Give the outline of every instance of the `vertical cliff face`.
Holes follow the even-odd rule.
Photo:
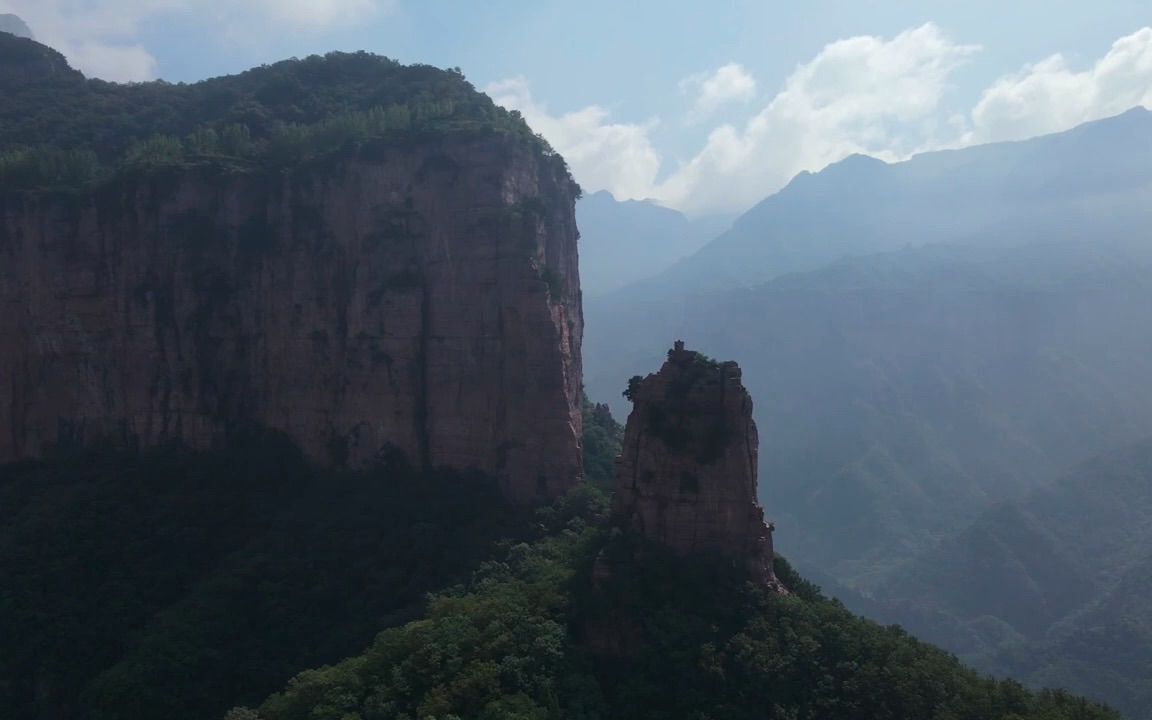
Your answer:
[[[752,401],[741,381],[741,371],[735,362],[718,363],[687,349],[678,341],[659,372],[632,383],[629,390],[634,407],[628,418],[617,469],[612,508],[613,526],[635,532],[679,552],[716,551],[746,565],[754,580],[765,587],[784,591],[774,576],[771,527],[765,523],[763,511],[757,502],[757,431],[752,416]]]
[[[175,438],[204,447],[249,424],[277,428],[293,436],[311,458],[324,465],[360,466],[397,449],[415,466],[473,468],[498,477],[507,496],[520,502],[561,493],[579,477],[581,311],[572,183],[561,167],[515,138],[488,133],[409,143],[272,176],[188,169],[123,180],[82,198],[5,197],[0,215],[0,461],[40,456],[55,446],[111,440],[149,445]]]

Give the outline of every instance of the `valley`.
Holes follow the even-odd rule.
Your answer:
[[[892,156],[825,131],[839,149],[742,208],[710,199],[723,183],[734,198],[759,185],[737,153],[669,162],[628,142],[676,139],[734,101],[753,102],[761,92],[739,64],[679,82],[680,94],[701,93],[681,125],[614,123],[604,107],[550,116],[522,78],[478,85],[461,70],[359,50],[299,55],[213,75],[202,57],[192,81],[105,81],[100,69],[131,52],[97,54],[61,13],[0,2],[0,717],[13,720],[764,720],[1152,720],[1152,312],[1152,111],[1121,94],[1092,119],[1018,139]],[[820,75],[800,68],[742,135],[723,123],[707,136],[754,153],[753,131],[772,126]],[[134,37],[147,14],[118,24],[97,13],[111,37]],[[328,38],[318,14],[308,31]]]

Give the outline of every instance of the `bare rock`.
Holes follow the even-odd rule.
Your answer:
[[[42,456],[54,446],[85,445],[104,440],[149,446],[175,439],[200,447],[210,446],[246,423],[286,431],[320,465],[358,467],[398,450],[415,466],[473,468],[498,478],[506,496],[522,503],[559,495],[576,483],[582,472],[579,444],[582,321],[574,212],[575,188],[563,167],[520,140],[491,132],[395,144],[366,156],[275,174],[176,169],[118,181],[93,193],[65,197],[0,194],[0,462]]]
[[[752,417],[752,401],[741,381],[741,370],[735,362],[719,363],[687,349],[678,340],[659,372],[631,382],[629,392],[634,405],[626,426],[621,454],[618,460],[612,507],[613,527],[631,531],[683,554],[700,551],[715,551],[745,565],[754,580],[763,587],[786,593],[773,573],[772,531],[757,500],[757,430]]]

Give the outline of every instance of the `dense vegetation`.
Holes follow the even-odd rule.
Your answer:
[[[1030,693],[1014,682],[993,682],[963,668],[953,657],[902,632],[854,617],[839,603],[825,599],[778,558],[777,571],[794,595],[766,598],[729,565],[706,557],[683,560],[629,538],[606,539],[606,495],[589,482],[529,519],[508,510],[481,477],[417,476],[399,464],[363,473],[314,473],[290,443],[275,435],[258,435],[222,454],[163,448],[139,455],[94,450],[1,469],[0,484],[0,716],[16,719],[66,715],[81,720],[137,720],[224,717],[233,720],[436,718],[747,718],[1104,720],[1113,714],[1059,692]],[[601,549],[611,577],[600,591],[591,587],[592,564]],[[592,647],[627,647],[624,656],[600,656]],[[296,672],[287,689],[258,701]],[[342,660],[358,651],[383,628],[366,654]]]
[[[368,472],[321,472],[310,470],[295,445],[281,436],[269,434],[242,439],[227,453],[196,452],[181,448],[158,449],[138,455],[103,450],[61,455],[47,461],[0,466],[0,718],[28,720],[67,711],[77,719],[140,720],[212,717],[236,703],[256,702],[301,668],[337,660],[362,649],[376,632],[417,617],[426,593],[462,578],[491,552],[497,539],[514,537],[524,525],[483,477],[444,474],[427,477],[396,463]],[[604,407],[586,407],[584,450],[592,481],[607,487],[622,430]]]
[[[1020,501],[1000,504],[983,513],[969,528],[949,538],[901,571],[868,601],[846,592],[845,602],[872,615],[900,622],[920,637],[945,645],[977,667],[1035,683],[1057,686],[1111,702],[1131,720],[1152,720],[1152,686],[1145,659],[1152,655],[1152,460],[1152,439],[1096,458]]]
[[[533,133],[518,112],[503,109],[473,87],[457,69],[444,70],[422,65],[405,66],[387,58],[363,52],[330,54],[280,62],[233,75],[190,84],[154,82],[125,85],[87,79],[69,68],[63,56],[30,40],[0,33],[0,89],[5,99],[0,108],[0,181],[9,189],[76,187],[97,182],[124,168],[148,168],[159,164],[216,163],[232,169],[277,168],[386,139],[401,140],[460,132],[495,132],[520,137],[563,167],[563,162],[543,138]]]
[[[1018,684],[978,677],[944,652],[914,640],[902,631],[853,617],[837,602],[828,600],[778,559],[777,572],[795,593],[787,597],[765,597],[728,564],[705,558],[682,560],[624,537],[607,543],[604,528],[606,497],[587,484],[538,515],[534,541],[508,544],[500,558],[484,565],[469,582],[435,596],[424,618],[381,633],[365,654],[301,674],[257,708],[235,708],[226,720],[478,718],[497,720],[726,718],[877,720],[1105,719],[1115,717],[1110,711],[1059,692],[1030,693]],[[593,560],[601,549],[612,575],[600,591],[590,585]],[[609,645],[628,648],[624,654],[595,652]]]
[[[1058,692],[1029,693],[1016,683],[982,679],[946,654],[894,629],[855,618],[778,561],[778,573],[795,594],[765,598],[723,563],[679,560],[625,538],[607,541],[601,487],[609,483],[622,429],[603,406],[585,405],[584,452],[590,483],[528,522],[503,504],[484,478],[421,474],[397,464],[366,472],[315,472],[283,437],[258,435],[222,454],[167,447],[137,455],[95,450],[0,469],[0,716],[7,719],[174,720],[225,716],[232,720],[370,720],[374,718],[741,718],[1095,720],[1111,713]],[[517,114],[497,107],[459,74],[358,53],[292,60],[194,84],[112,84],[83,78],[59,54],[33,42],[0,35],[0,187],[18,191],[86,188],[120,174],[168,166],[210,165],[234,171],[273,170],[336,153],[457,133],[496,133],[517,138],[559,165],[563,163]],[[1073,659],[1103,668],[1138,661],[1146,628],[1134,612],[1108,636],[1069,636],[1092,650]],[[854,502],[844,537],[865,538],[887,509]],[[1114,599],[1133,605],[1147,590],[1147,574],[1131,573]],[[592,592],[589,572],[600,549],[615,572],[602,591]],[[834,495],[858,478],[841,473],[811,495]],[[607,659],[591,651],[606,642],[633,651]],[[818,477],[825,468],[791,464],[792,477]],[[301,668],[312,666],[282,691],[257,704]],[[383,631],[365,655],[341,661],[362,649],[379,629]]]
[[[582,450],[585,477],[599,487],[610,491],[615,475],[615,458],[619,453],[623,436],[623,426],[613,418],[608,406],[604,404],[594,404],[585,399],[583,403],[582,418],[583,423]]]
[[[303,667],[334,661],[360,650],[377,631],[419,616],[425,593],[466,575],[491,551],[491,543],[521,527],[490,485],[475,477],[420,476],[399,466],[367,472],[312,472],[292,444],[274,436],[255,439],[226,454],[160,449],[137,456],[111,452],[94,452],[0,468],[0,718],[19,720],[69,716],[78,720],[196,720],[218,716],[234,704],[257,701]]]

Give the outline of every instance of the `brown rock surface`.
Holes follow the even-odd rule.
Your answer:
[[[621,454],[618,461],[612,508],[613,526],[632,531],[683,554],[696,551],[717,551],[746,565],[754,579],[763,586],[784,591],[774,576],[771,526],[766,523],[757,499],[757,430],[752,417],[752,401],[741,381],[741,370],[735,362],[718,363],[687,349],[678,341],[660,370],[631,386],[634,407],[627,420]]]
[[[41,456],[54,445],[113,439],[149,446],[170,438],[205,447],[247,423],[284,430],[319,464],[359,466],[396,447],[416,466],[472,467],[498,477],[507,496],[519,501],[562,493],[580,477],[581,310],[572,183],[563,169],[516,139],[490,133],[409,144],[273,176],[187,170],[122,181],[82,198],[0,197],[0,462]]]

